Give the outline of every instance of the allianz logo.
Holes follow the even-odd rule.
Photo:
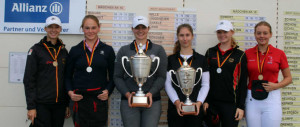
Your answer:
[[[45,5],[31,5],[28,3],[13,3],[13,6],[11,10],[13,12],[41,12],[45,13],[48,12],[47,7],[49,6]],[[54,15],[58,15],[63,11],[63,7],[61,3],[57,2],[53,2],[49,7],[49,11]]]

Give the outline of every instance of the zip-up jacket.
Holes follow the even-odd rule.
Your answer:
[[[55,103],[68,104],[68,99],[64,84],[63,83],[63,75],[65,66],[66,58],[69,52],[65,48],[65,46],[59,38],[56,45],[52,45],[51,42],[47,42],[46,35],[40,42],[31,47],[28,53],[26,64],[25,72],[23,81],[24,85],[27,105],[27,110],[35,109],[37,103],[48,104],[55,104]],[[55,58],[55,55],[58,51],[60,46],[61,48],[59,54],[57,57],[57,67],[53,63],[54,61],[52,57],[49,52],[50,51]],[[48,46],[49,50],[45,47]]]
[[[166,77],[167,63],[167,57],[164,48],[161,46],[153,43],[149,40],[148,39],[149,45],[148,43],[148,48],[145,54],[151,57],[154,56],[158,56],[160,59],[159,67],[153,76],[147,79],[147,81],[143,84],[142,89],[144,93],[148,93],[148,92],[152,93],[153,102],[161,99],[160,92],[164,85]],[[121,60],[123,56],[127,56],[129,58],[134,55],[136,54],[135,43],[134,44],[134,40],[131,44],[121,47],[117,54],[115,65],[114,81],[119,92],[121,93],[122,97],[121,99],[126,100],[125,94],[128,92],[136,92],[139,88],[135,80],[126,74],[122,66],[122,60]],[[126,61],[124,61],[125,67],[128,72],[128,73],[132,74],[130,67],[130,63]],[[156,61],[151,64],[150,73],[151,75],[155,69],[157,65],[157,61]]]
[[[217,44],[216,46],[208,49],[205,56],[206,56],[209,65],[210,77],[210,90],[207,98],[207,102],[210,103],[216,101],[232,103],[236,104],[237,108],[244,109],[245,107],[245,101],[247,90],[247,62],[246,57],[244,52],[238,49],[238,46],[237,46],[231,50],[227,51],[223,56]],[[222,68],[221,66],[222,72],[221,73],[217,73],[218,64],[217,57],[217,52],[219,52],[220,62],[220,64],[230,55],[227,60],[223,65]]]

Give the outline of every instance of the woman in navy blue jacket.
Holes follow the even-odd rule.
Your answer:
[[[98,34],[100,30],[100,26],[99,21],[96,16],[90,15],[86,15],[83,19],[81,27],[84,33],[85,39],[77,45],[72,47],[70,51],[69,56],[67,59],[67,64],[65,78],[66,76],[66,88],[71,99],[74,103],[73,108],[74,115],[73,116],[75,127],[93,127],[106,126],[108,115],[108,98],[109,94],[113,92],[114,87],[113,78],[115,54],[112,47],[100,41]]]

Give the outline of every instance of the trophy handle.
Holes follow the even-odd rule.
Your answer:
[[[157,58],[158,63],[157,61],[157,65],[156,68],[152,74],[147,77],[152,77],[154,75],[158,68],[160,63],[160,58],[158,57],[154,57],[152,61],[153,63]]]
[[[173,81],[172,77],[172,73],[176,75],[175,71],[174,70],[170,70],[169,72],[171,81],[178,87],[181,87]]]
[[[127,56],[123,56],[122,59],[122,64],[123,68],[128,75],[132,78],[133,76],[132,75],[128,73],[124,65],[124,60],[126,59],[128,63],[129,61],[129,60]]]
[[[200,66],[198,69],[197,67],[196,73],[197,73],[199,69],[201,73],[200,74],[199,79],[194,85],[194,86],[200,82],[203,72],[202,74],[202,68]]]

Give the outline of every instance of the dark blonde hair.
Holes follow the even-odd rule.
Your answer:
[[[253,33],[256,33],[256,28],[259,26],[265,26],[269,27],[269,30],[271,31],[269,31],[272,35],[272,29],[271,25],[267,22],[266,21],[262,21],[258,23],[255,25],[255,32]]]
[[[194,33],[193,35],[193,29],[191,25],[189,24],[182,24],[178,26],[177,29],[177,34],[176,32],[177,38],[179,34],[181,29],[183,28],[187,28],[191,33],[193,37]],[[179,52],[181,48],[179,40],[177,40],[174,45],[173,52],[174,54],[178,52],[178,50]]]
[[[237,45],[237,43],[233,37],[231,37],[231,45],[234,49]]]
[[[97,17],[93,15],[87,15],[83,18],[81,26],[79,27],[83,28],[84,24],[87,19],[91,19],[95,21],[96,22],[98,27],[100,26],[100,25],[99,21]]]

